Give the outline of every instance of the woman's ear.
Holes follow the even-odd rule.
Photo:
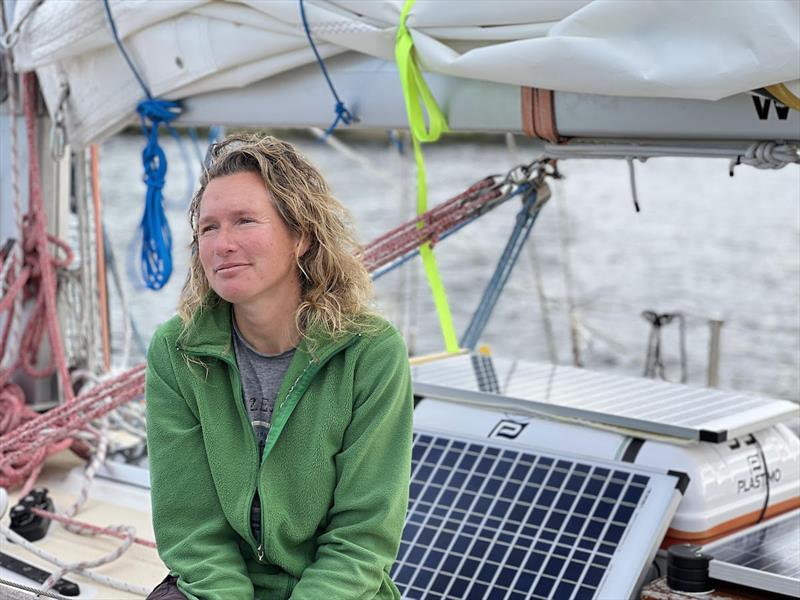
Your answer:
[[[298,259],[302,257],[308,250],[310,246],[310,242],[306,236],[301,235],[298,240],[296,246],[296,255]]]

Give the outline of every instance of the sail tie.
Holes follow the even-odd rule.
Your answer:
[[[330,90],[335,100],[335,111],[336,115],[334,120],[331,124],[325,131],[326,137],[333,133],[338,124],[341,122],[348,125],[357,120],[347,108],[339,96],[328,73],[326,66],[314,42],[307,19],[304,6],[304,0],[299,0],[300,15],[305,32],[312,49]]]
[[[396,37],[395,56],[404,96],[417,171],[417,214],[422,215],[427,210],[427,190],[424,158],[421,148],[422,142],[435,142],[448,128],[447,122],[425,80],[416,58],[413,39],[406,25],[406,20],[415,0],[406,0],[402,10]],[[419,248],[428,282],[432,292],[446,351],[455,354],[459,349],[446,292],[430,242],[425,242]],[[422,104],[428,115],[428,126],[426,127]],[[423,229],[425,223],[420,219],[418,226]]]

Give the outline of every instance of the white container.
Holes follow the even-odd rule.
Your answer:
[[[705,541],[800,506],[800,440],[787,426],[780,424],[722,443],[698,442],[691,444],[674,444],[651,440],[641,440],[617,433],[580,425],[497,412],[488,409],[424,398],[417,406],[414,417],[416,426],[455,435],[461,434],[498,441],[532,449],[546,449],[593,458],[620,460],[667,471],[671,470],[688,474],[690,482],[665,538],[669,543],[690,540]]]

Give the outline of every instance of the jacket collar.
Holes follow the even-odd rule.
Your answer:
[[[196,354],[205,354],[219,356],[234,360],[232,337],[231,304],[210,292],[190,329],[180,336],[178,343],[181,349]],[[357,338],[357,334],[347,333],[334,338],[319,332],[308,335],[317,342],[312,356],[309,350],[309,340],[302,336],[298,347],[298,354],[304,354],[309,362],[323,364],[338,351],[349,345]]]

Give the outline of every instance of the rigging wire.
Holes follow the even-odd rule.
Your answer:
[[[557,201],[559,221],[559,236],[562,255],[562,269],[567,305],[567,314],[570,326],[570,336],[572,347],[573,366],[580,367],[584,366],[581,354],[581,326],[574,297],[573,282],[569,247],[570,243],[570,230],[569,215],[565,195],[558,193],[561,191],[560,184],[557,180],[554,185],[554,193],[558,196]]]
[[[527,245],[527,252],[532,268],[538,298],[549,359],[552,364],[558,364],[558,355],[545,286],[535,237],[529,237]],[[513,133],[507,133],[505,137],[506,141],[506,146],[512,158],[514,163],[519,163],[519,153]],[[564,177],[556,170],[553,177]]]
[[[495,269],[476,310],[460,342],[461,347],[474,350],[480,337],[507,282],[533,227],[542,207],[549,197],[549,191],[544,185],[538,186],[530,185],[523,193],[523,205],[515,219],[515,225]]]

